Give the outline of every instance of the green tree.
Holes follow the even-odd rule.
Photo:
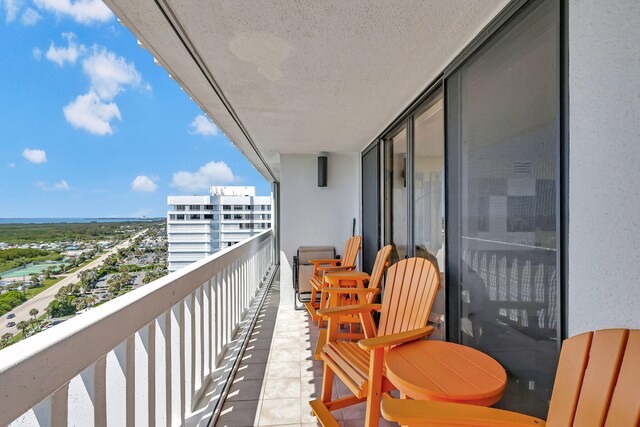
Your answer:
[[[99,273],[97,267],[92,269],[86,270],[79,273],[80,284],[84,289],[88,289],[92,287],[99,278]]]
[[[167,274],[166,270],[162,269],[156,269],[150,271],[146,273],[142,281],[143,284],[146,284],[158,279],[166,275]]]
[[[0,337],[0,345],[3,347],[5,347],[10,339],[14,336],[12,335],[14,334],[7,332]]]
[[[65,300],[68,294],[69,294],[69,290],[68,286],[64,285],[66,286],[61,286],[55,296],[55,299],[58,300]]]
[[[96,295],[89,295],[86,297],[85,298],[87,302],[87,307],[91,307],[95,305],[97,303],[98,299]]]
[[[22,331],[22,339],[26,338],[25,337],[25,332],[29,325],[29,323],[23,320],[18,323],[16,327]]]
[[[107,280],[108,290],[112,295],[116,295],[119,292],[123,285],[122,275],[120,274],[115,274]]]
[[[32,308],[29,312],[29,316],[30,314],[33,318],[34,323],[35,322],[38,314],[39,314],[39,310],[36,308]]]
[[[12,290],[0,295],[0,315],[2,315],[10,311],[10,310],[24,302],[26,300],[26,296],[21,292],[16,290]]]
[[[64,300],[65,301],[58,300],[54,300],[48,305],[47,309],[48,315],[52,318],[62,317],[72,315],[76,313],[76,309],[75,305],[68,301]]]
[[[75,306],[77,311],[80,311],[86,309],[88,306],[88,302],[87,298],[83,297],[77,297],[73,302],[73,303]]]

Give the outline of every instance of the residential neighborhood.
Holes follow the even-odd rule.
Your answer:
[[[12,257],[13,265],[22,261],[30,261],[0,273],[0,349],[43,330],[48,329],[105,302],[115,298],[167,274],[166,261],[167,255],[166,229],[164,223],[141,224],[146,228],[128,226],[114,231],[110,239],[20,243],[1,243],[0,261],[7,265],[7,253],[24,255]]]

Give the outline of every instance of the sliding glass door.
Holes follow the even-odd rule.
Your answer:
[[[362,261],[363,271],[370,272],[372,271],[375,259],[380,246],[380,153],[379,144],[376,142],[362,154],[362,226],[363,230],[362,237]]]
[[[559,343],[559,153],[560,136],[559,95],[559,7],[556,1],[535,2],[513,19],[447,79],[448,149],[448,189],[449,254],[448,265],[454,298],[449,306],[457,324],[450,337],[491,355],[503,365],[509,374],[508,389],[500,406],[539,416],[546,416],[556,365]]]
[[[385,138],[385,211],[385,243],[393,246],[391,257],[391,264],[408,257],[408,217],[407,184],[407,130],[405,124]]]
[[[442,289],[436,299],[429,321],[437,327],[434,336],[474,347],[494,357],[505,367],[509,376],[505,397],[497,406],[542,417],[546,416],[555,372],[561,336],[561,177],[560,4],[553,0],[530,1],[511,14],[478,48],[444,73],[442,88],[439,82],[410,107],[382,137],[381,148],[384,190],[382,207],[383,243],[393,245],[392,264],[405,257],[424,257],[437,264],[442,274]],[[362,161],[375,161],[371,152]]]
[[[413,193],[413,215],[412,228],[414,252],[412,256],[425,258],[437,265],[441,274],[441,288],[436,297],[430,319],[436,329],[431,338],[444,339],[445,303],[445,255],[444,190],[444,103],[442,90],[438,90],[423,103],[412,116],[410,120],[413,128],[411,145],[412,149]]]

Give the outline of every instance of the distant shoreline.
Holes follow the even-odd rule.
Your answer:
[[[99,223],[136,222],[146,222],[157,221],[165,219],[164,217],[158,217],[156,218],[0,218],[0,224],[47,224],[70,223],[90,223],[94,222]]]

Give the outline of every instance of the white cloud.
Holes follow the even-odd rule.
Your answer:
[[[229,183],[237,180],[229,166],[222,161],[218,162],[212,161],[201,167],[196,172],[181,171],[174,173],[171,186],[184,191],[193,191],[204,190],[213,185],[217,185]]]
[[[70,189],[70,187],[66,180],[62,180],[58,182],[57,182],[52,185],[49,185],[48,183],[41,181],[36,183],[35,185],[40,188],[46,191],[66,191]]]
[[[90,80],[90,86],[87,93],[78,96],[62,109],[66,119],[74,128],[82,129],[96,135],[113,135],[112,120],[121,118],[121,114],[117,104],[113,101],[116,96],[128,87],[139,87],[143,90],[150,91],[151,87],[148,83],[142,84],[142,79],[134,64],[100,46],[95,46],[90,49],[77,42],[75,34],[71,33],[62,33],[63,38],[67,41],[67,47],[58,47],[52,43],[46,53],[46,58],[62,67],[66,62],[74,63],[82,59],[82,65],[83,71]],[[42,55],[42,51],[38,48],[33,48],[33,56],[39,59]]]
[[[190,126],[190,133],[195,134],[207,136],[214,136],[218,134],[219,130],[215,124],[209,119],[204,115],[197,115],[194,119]]]
[[[100,135],[109,135],[113,133],[111,125],[111,120],[116,119],[120,120],[121,116],[120,112],[116,104],[111,102],[105,102],[95,93],[90,91],[89,93],[79,96],[69,104],[62,109],[67,120],[73,127],[85,130],[93,134]]]
[[[35,25],[38,21],[42,19],[42,17],[35,9],[31,8],[27,8],[24,12],[21,18],[21,23],[25,26],[31,26]]]
[[[90,24],[96,22],[105,22],[112,19],[113,14],[109,8],[100,0],[35,0],[35,4],[40,8],[54,13],[58,16],[67,16],[79,23],[86,24]]]
[[[45,55],[47,59],[63,67],[65,61],[74,64],[78,58],[86,49],[84,45],[76,43],[75,34],[68,32],[62,34],[63,38],[67,40],[67,47],[56,47],[52,42]]]
[[[54,184],[54,188],[60,190],[69,190],[70,187],[69,186],[66,180],[62,180]]]
[[[135,67],[133,63],[128,63],[123,57],[119,57],[103,48],[96,48],[90,56],[83,60],[83,70],[89,77],[91,81],[91,89],[103,99],[110,100],[123,90],[123,87],[128,85],[134,87],[140,85],[141,80],[141,76]]]
[[[153,192],[157,189],[157,185],[149,176],[141,175],[143,176],[138,176],[132,181],[131,186],[131,190],[139,192]]]
[[[44,150],[36,149],[25,149],[22,154],[28,160],[33,163],[39,164],[47,162],[46,152]]]
[[[23,2],[22,0],[4,0],[4,6],[6,13],[6,22],[9,23],[13,22],[16,18],[21,7]]]

